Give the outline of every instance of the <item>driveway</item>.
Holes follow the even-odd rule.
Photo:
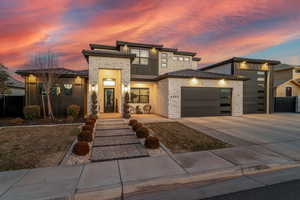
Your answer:
[[[255,154],[270,156],[268,155],[276,155],[276,157],[281,156],[289,160],[300,161],[300,114],[288,113],[282,114],[273,114],[269,115],[265,114],[257,114],[245,115],[241,117],[232,117],[226,116],[194,118],[182,118],[181,122],[195,129],[234,145],[234,148],[212,151],[217,155],[236,164],[244,164],[247,155],[252,156],[259,156]],[[226,155],[230,153],[232,155],[233,152],[237,156],[229,158]],[[239,160],[239,154],[241,154],[241,158]]]

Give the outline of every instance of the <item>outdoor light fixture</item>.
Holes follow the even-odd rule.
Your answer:
[[[261,70],[267,71],[269,69],[268,64],[269,63],[266,63],[261,66]]]
[[[226,81],[225,83],[225,79],[221,79],[219,82],[220,85],[225,85]]]
[[[198,82],[196,78],[195,77],[191,79],[191,81],[194,85],[195,84]]]
[[[93,92],[96,91],[96,85],[94,84],[92,84],[91,89]]]
[[[114,79],[110,79],[108,78],[103,80],[103,84],[104,86],[108,86],[112,87],[115,86],[115,80]]]
[[[128,85],[125,85],[124,87],[124,91],[127,92],[128,92]]]

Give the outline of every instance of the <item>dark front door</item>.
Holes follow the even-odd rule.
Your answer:
[[[114,112],[114,88],[105,88],[104,91],[104,112],[108,113],[110,112]]]

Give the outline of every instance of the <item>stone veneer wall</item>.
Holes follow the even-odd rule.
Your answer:
[[[98,97],[99,99],[99,93],[98,89],[99,83],[99,69],[117,69],[121,70],[122,97],[121,106],[119,109],[119,113],[123,111],[123,106],[125,91],[124,93],[123,87],[130,84],[130,59],[128,58],[116,58],[108,57],[90,56],[89,59],[89,79],[88,100],[88,114],[90,114],[91,100],[91,85],[94,84],[97,86],[97,91]],[[99,91],[102,92],[104,91]]]
[[[171,52],[159,52],[159,75],[169,72],[176,71],[184,69],[197,69],[197,62],[193,61],[191,56],[181,56],[183,57],[189,57],[190,61],[183,61],[173,60],[173,57],[175,56],[179,56],[181,55],[175,55]],[[161,58],[162,53],[166,53],[167,55],[167,66],[166,68],[162,68],[161,66],[161,62],[162,56]]]
[[[243,113],[243,81],[236,81],[226,80],[223,86],[220,85],[219,80],[198,79],[198,83],[191,83],[190,79],[171,78],[165,79],[159,82],[160,87],[158,87],[158,94],[166,95],[166,100],[157,102],[161,102],[161,106],[167,106],[167,110],[164,110],[158,114],[160,114],[169,118],[181,118],[181,87],[209,87],[228,88],[232,88],[232,116],[241,116]]]

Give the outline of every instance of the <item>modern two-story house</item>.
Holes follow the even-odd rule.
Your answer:
[[[77,104],[81,106],[82,114],[89,114],[91,106],[91,96],[94,91],[97,95],[99,114],[106,113],[122,113],[126,93],[130,93],[130,102],[131,112],[138,113],[152,113],[171,118],[226,115],[239,116],[245,113],[268,113],[272,111],[272,105],[273,93],[272,89],[273,65],[279,64],[279,61],[241,58],[235,58],[200,69],[198,69],[198,64],[201,58],[197,57],[195,52],[184,51],[173,48],[168,48],[161,45],[117,41],[114,46],[97,44],[90,44],[90,48],[82,52],[88,64],[88,70],[78,71],[61,68],[57,69],[61,79],[54,90],[53,99],[59,106],[54,106],[58,112],[64,112],[69,104]],[[39,70],[18,70],[19,74],[25,77],[26,93],[26,104],[40,104],[41,100],[39,85],[40,85],[37,75]]]
[[[88,63],[88,82],[89,86],[88,95],[88,107],[90,106],[91,94],[94,90],[97,93],[100,113],[113,112],[123,112],[124,98],[126,92],[130,92],[130,105],[137,110],[137,106],[142,109],[146,104],[151,106],[151,113],[155,113],[170,118],[190,117],[214,115],[231,115],[238,116],[243,114],[243,82],[247,78],[240,76],[230,75],[205,72],[197,70],[198,63],[201,59],[193,52],[182,51],[174,48],[167,48],[162,45],[135,43],[121,41],[117,41],[115,46],[111,46],[95,44],[90,44],[90,50],[83,50],[82,52]]]

